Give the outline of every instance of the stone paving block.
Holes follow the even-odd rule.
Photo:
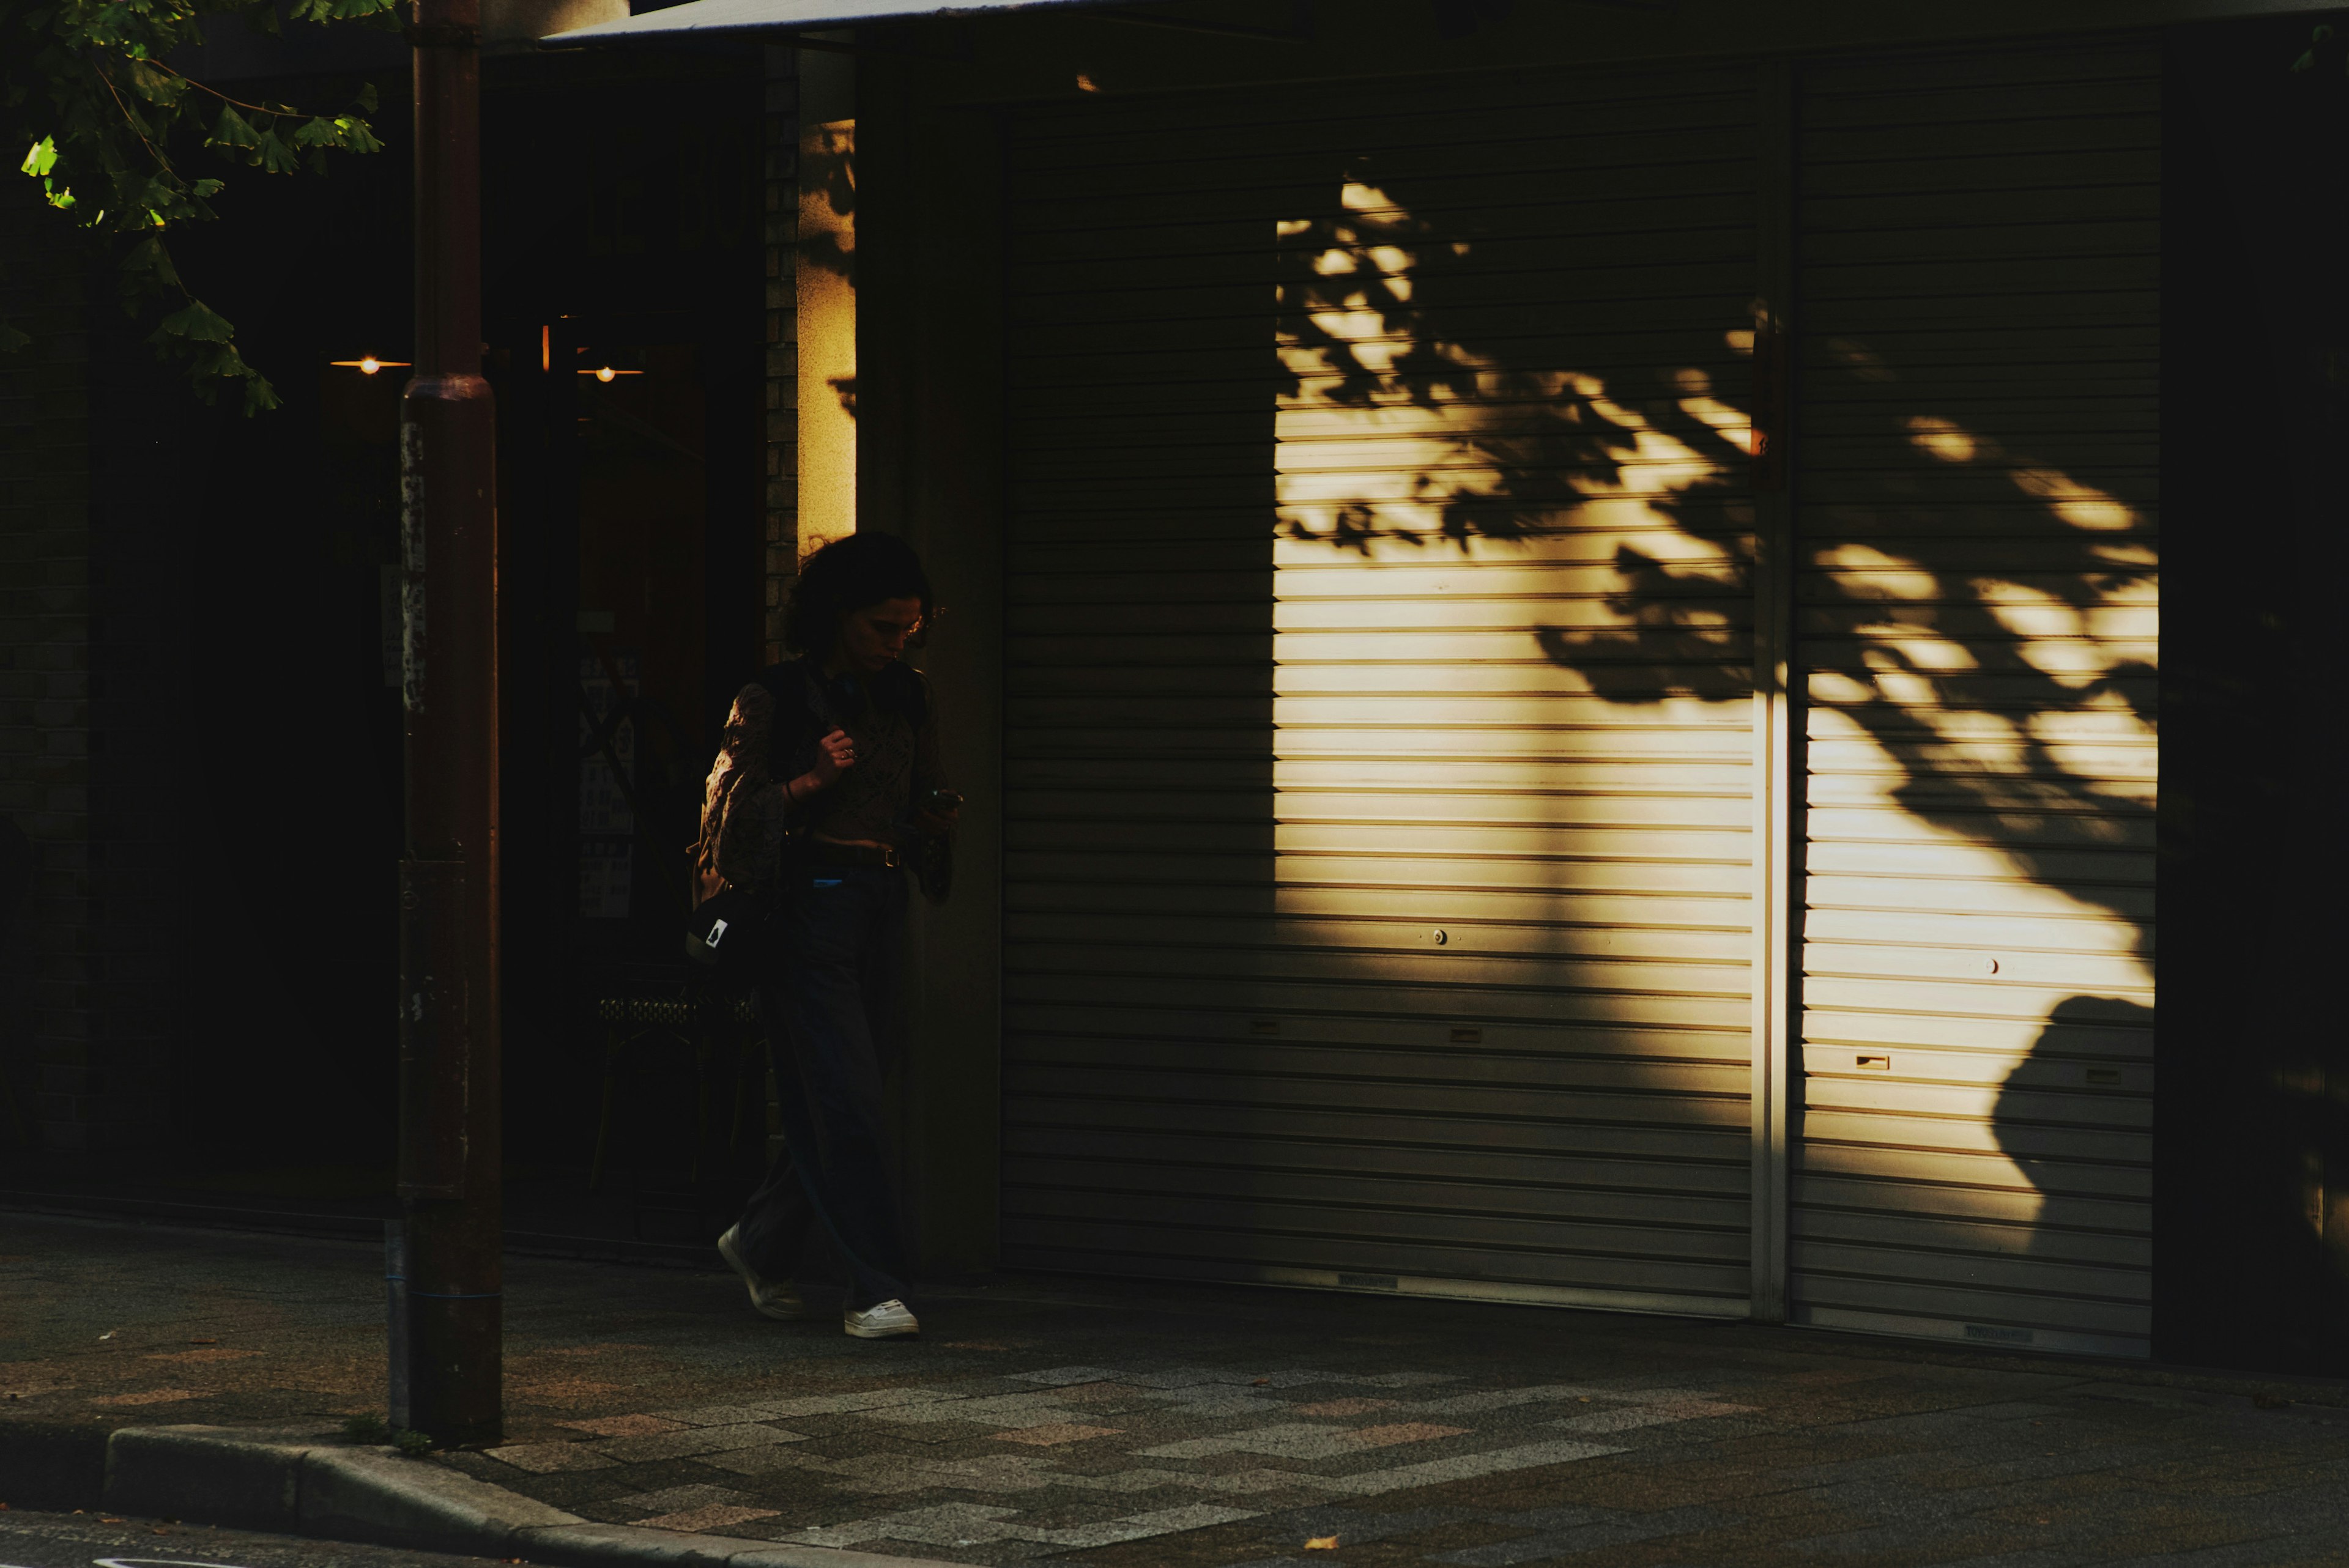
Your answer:
[[[1651,1514],[1609,1513],[1569,1524],[1540,1528],[1524,1539],[1433,1554],[1426,1561],[1463,1568],[1506,1568],[1548,1557],[1588,1552],[1716,1528],[1737,1522],[1735,1517],[1703,1509],[1683,1509]]]
[[[1335,1536],[1344,1544],[1364,1544],[1398,1536],[1487,1517],[1478,1510],[1433,1508],[1385,1512],[1344,1506],[1320,1506],[1266,1514],[1257,1522],[1267,1531],[1292,1531],[1300,1540]]]
[[[1596,1399],[1606,1390],[1586,1384],[1551,1384],[1512,1388],[1489,1389],[1436,1399],[1410,1402],[1405,1408],[1417,1413],[1456,1416],[1486,1412],[1531,1404],[1544,1404]]]
[[[1261,1496],[1275,1492],[1306,1493],[1327,1489],[1326,1480],[1310,1473],[1266,1468],[1255,1468],[1208,1474],[1154,1469],[1126,1469],[1102,1475],[1063,1475],[1060,1483],[1075,1489],[1103,1493],[1126,1493],[1156,1491],[1202,1491],[1225,1496]]]
[[[932,1388],[885,1388],[841,1394],[778,1399],[756,1404],[715,1405],[653,1412],[664,1418],[696,1426],[732,1425],[789,1418],[807,1415],[839,1414],[954,1398],[954,1395]]]
[[[805,1441],[805,1434],[754,1422],[718,1427],[692,1428],[643,1436],[611,1439],[596,1446],[604,1457],[621,1463],[689,1457],[728,1450]]]
[[[582,1421],[566,1421],[555,1424],[595,1437],[630,1437],[653,1435],[680,1429],[681,1423],[647,1415],[635,1414]]]
[[[999,1429],[1065,1424],[1072,1410],[1051,1394],[1019,1394],[917,1401],[874,1408],[872,1413],[878,1419],[898,1423],[962,1422]]]
[[[1320,1483],[1330,1490],[1357,1495],[1371,1495],[1470,1479],[1501,1471],[1567,1463],[1621,1451],[1609,1446],[1577,1441],[1558,1441],[1526,1445],[1454,1457],[1340,1477],[1328,1478]]]
[[[1010,1374],[1018,1381],[1053,1385],[1096,1385],[1115,1382],[1117,1375],[1109,1368],[1082,1366],[1071,1366]]]
[[[641,1527],[671,1531],[691,1534],[719,1531],[779,1516],[780,1511],[736,1504],[710,1504],[656,1516],[636,1522]]]
[[[711,1504],[736,1503],[747,1501],[744,1493],[708,1483],[673,1487],[612,1499],[616,1505],[630,1508],[641,1512],[663,1512]]]
[[[1252,1517],[1248,1511],[1201,1504],[1191,1504],[1070,1529],[1021,1532],[1027,1538],[1045,1541],[1056,1545],[1082,1548],[1160,1536]]]
[[[789,1446],[771,1446],[692,1456],[693,1463],[742,1476],[771,1474],[786,1470],[809,1469],[821,1462],[815,1456]]]
[[[1304,1423],[1279,1423],[1210,1438],[1195,1439],[1134,1450],[1147,1458],[1200,1459],[1227,1453],[1251,1453],[1309,1460],[1339,1457],[1378,1447],[1462,1435],[1467,1429],[1433,1427],[1421,1422],[1403,1427],[1347,1429]]]
[[[999,1431],[992,1435],[996,1440],[1014,1441],[1040,1446],[1056,1446],[1094,1439],[1120,1435],[1122,1429],[1092,1426],[1065,1422],[1053,1422],[1033,1427]]]
[[[486,1450],[487,1457],[532,1474],[614,1468],[619,1461],[608,1458],[585,1443],[565,1441],[562,1442],[507,1446]]]
[[[667,1423],[665,1430],[685,1426],[701,1427],[735,1425],[780,1418],[782,1412],[775,1407],[785,1401],[756,1405],[729,1404],[704,1406],[657,1412],[647,1418]]]
[[[1685,1420],[1750,1414],[1755,1407],[1694,1398],[1684,1402],[1668,1402],[1598,1410],[1574,1417],[1559,1418],[1547,1424],[1565,1430],[1588,1433],[1612,1433]]]

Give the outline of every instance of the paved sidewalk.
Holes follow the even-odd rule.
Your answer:
[[[518,1258],[509,1263],[509,1441],[444,1461],[590,1519],[994,1564],[1035,1560],[1126,1568],[1364,1564],[1778,1564],[2349,1563],[2349,1409],[2338,1387],[2274,1390],[2120,1367],[1907,1349],[1795,1331],[1445,1303],[1233,1289],[1033,1280],[925,1299],[920,1343],[857,1343],[828,1325],[778,1325],[752,1315],[732,1276]],[[347,1244],[0,1216],[0,1422],[295,1421],[381,1410],[379,1258]]]

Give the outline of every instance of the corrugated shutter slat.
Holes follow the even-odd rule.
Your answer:
[[[1797,633],[1808,700],[1804,1099],[1792,1256],[1797,1316],[1816,1324],[2120,1355],[2145,1355],[2149,1336],[2155,603],[2153,500],[2158,452],[2158,69],[2150,47],[2126,42],[1809,67],[1801,101],[1802,369]]]
[[[1660,369],[1736,384],[1753,273],[1752,81],[1734,70],[1599,80],[1550,76],[1416,86],[1406,108],[1342,89],[1035,108],[1012,131],[1013,436],[1007,903],[1006,1257],[1033,1266],[1426,1288],[1735,1315],[1746,1305],[1751,935],[1750,519],[1681,507],[1692,464],[1656,442],[1600,448],[1558,417],[1570,377],[1625,398],[1684,396]],[[1280,302],[1303,267],[1399,269],[1398,309],[1332,325],[1354,358],[1317,352]],[[1625,551],[1713,564],[1672,584],[1679,624],[1629,626],[1618,607]],[[1473,515],[1504,464],[1549,492],[1489,526]],[[1390,358],[1416,351],[1487,364],[1405,394]]]

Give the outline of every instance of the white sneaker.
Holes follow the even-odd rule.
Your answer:
[[[745,1282],[754,1308],[762,1315],[781,1321],[803,1321],[814,1315],[791,1282],[768,1282],[744,1262],[738,1252],[738,1226],[730,1228],[717,1242],[718,1253]]]
[[[914,1336],[919,1334],[919,1326],[915,1316],[901,1300],[890,1299],[863,1310],[845,1308],[843,1316],[844,1332],[849,1336],[864,1338],[877,1338]]]

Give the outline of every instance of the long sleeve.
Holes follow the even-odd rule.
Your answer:
[[[792,825],[792,806],[785,782],[771,776],[770,761],[776,703],[765,686],[754,683],[740,689],[730,711],[722,746],[706,782],[695,868],[697,903],[726,886],[755,886],[771,880],[779,872],[782,848]]]

